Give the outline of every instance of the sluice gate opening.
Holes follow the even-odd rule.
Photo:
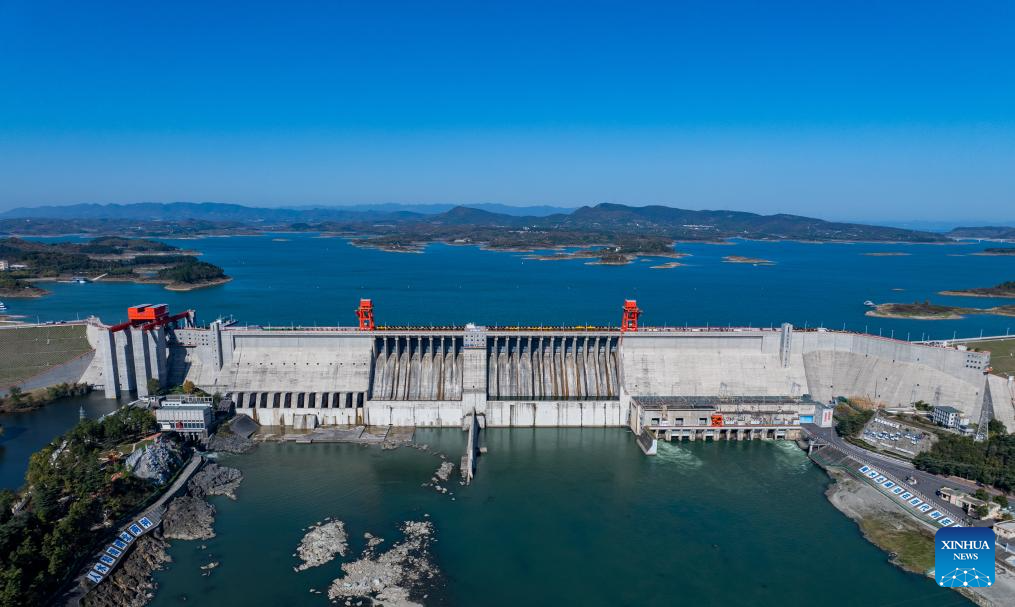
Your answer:
[[[417,336],[387,336],[375,338],[369,398],[373,400],[394,401],[429,401],[462,400],[462,390],[463,340],[461,336],[423,335]]]
[[[229,393],[238,408],[255,409],[284,409],[299,408],[322,409],[350,409],[363,407],[367,396],[362,392],[300,392],[241,392]]]
[[[619,400],[620,388],[618,354],[618,338],[614,336],[560,335],[490,336],[487,341],[487,397],[492,400]]]

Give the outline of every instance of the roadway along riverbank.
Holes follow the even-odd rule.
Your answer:
[[[154,530],[158,528],[166,511],[166,503],[182,491],[190,479],[205,462],[204,458],[199,455],[194,455],[165,492],[150,506],[141,513],[131,519],[113,534],[109,534],[110,538],[127,531],[134,522],[142,517],[148,517],[154,524],[148,531]],[[72,589],[63,598],[64,604],[70,607],[80,606],[86,595],[98,586],[88,580],[87,575],[105,548],[100,548],[86,564],[86,568],[82,571],[76,579]],[[109,578],[115,575],[117,566],[121,565],[133,556],[133,550],[119,559],[111,572],[106,576],[105,583],[110,583]],[[134,542],[135,550],[138,542]]]
[[[972,493],[978,488],[975,482],[951,477],[942,477],[916,469],[912,463],[864,449],[845,441],[835,432],[834,428],[820,428],[809,423],[804,429],[812,436],[819,438],[846,455],[853,457],[861,462],[869,462],[876,465],[884,471],[902,481],[910,477],[916,480],[914,487],[928,499],[936,508],[951,515],[954,520],[962,520],[966,518],[965,513],[958,507],[945,501],[935,494],[943,486],[948,486]]]

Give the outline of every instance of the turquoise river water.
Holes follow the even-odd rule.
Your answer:
[[[436,558],[445,577],[426,602],[437,605],[617,605],[671,603],[730,604],[941,605],[964,602],[959,596],[891,566],[822,495],[829,481],[794,445],[765,443],[662,445],[659,457],[644,457],[624,430],[492,430],[476,484],[447,496],[422,487],[440,461],[411,448],[390,452],[350,445],[262,445],[252,454],[224,458],[247,475],[236,502],[216,497],[218,537],[207,542],[173,542],[174,565],[160,575],[155,604],[324,605],[327,600],[309,589],[323,590],[339,573],[339,561],[297,575],[293,554],[306,526],[331,515],[347,522],[354,556],[362,548],[364,531],[397,541],[397,523],[429,513],[437,528]],[[250,324],[351,325],[359,297],[373,297],[379,322],[387,324],[617,324],[623,298],[637,298],[647,325],[821,325],[913,339],[1007,333],[1015,324],[1012,318],[979,314],[960,321],[908,321],[866,317],[863,301],[932,301],[987,308],[1007,301],[938,296],[938,290],[988,286],[1013,278],[1014,259],[976,255],[986,244],[906,245],[737,242],[729,245],[680,244],[686,266],[663,270],[650,268],[666,259],[614,267],[526,259],[526,255],[433,244],[422,254],[399,254],[357,248],[338,238],[281,234],[167,242],[203,251],[203,258],[221,266],[234,280],[226,285],[187,293],[172,293],[157,286],[112,283],[45,285],[53,294],[37,300],[7,300],[10,313],[44,321],[97,315],[110,324],[124,319],[128,304],[166,302],[174,310],[194,308],[203,322],[229,313]],[[0,416],[9,433],[0,442],[0,480],[5,488],[19,485],[29,454],[75,423],[81,403],[92,417],[116,406],[94,396],[18,416]],[[458,457],[464,436],[456,431],[419,431],[416,438]],[[722,263],[724,255],[758,257],[776,262],[769,266]],[[222,563],[209,577],[199,567],[211,559]],[[898,256],[867,256],[879,252],[905,253]]]
[[[224,463],[240,468],[246,477],[235,501],[213,497],[218,513],[214,540],[172,542],[172,566],[158,575],[156,606],[189,604],[328,605],[327,597],[311,593],[341,576],[341,558],[309,571],[294,572],[298,559],[293,554],[308,526],[329,516],[346,522],[353,560],[362,548],[364,531],[398,541],[397,523],[429,516],[436,529],[435,559],[443,574],[441,583],[430,592],[426,605],[580,605],[595,606],[676,604],[729,605],[941,605],[966,603],[960,596],[888,564],[886,555],[862,539],[854,523],[835,510],[823,495],[829,480],[793,443],[704,443],[661,446],[658,457],[645,457],[627,432],[620,429],[491,430],[476,480],[469,488],[452,484],[453,497],[422,487],[441,461],[435,455],[404,448],[393,452],[353,445],[264,444],[248,455],[224,457]],[[464,446],[464,434],[455,430],[422,431],[415,438],[457,458]],[[206,577],[200,567],[213,560],[222,564]]]

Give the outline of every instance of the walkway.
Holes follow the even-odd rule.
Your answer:
[[[112,543],[99,550],[89,562],[88,568],[78,576],[71,591],[64,596],[66,605],[79,606],[83,597],[96,585],[111,575],[118,565],[125,560],[138,538],[157,528],[161,523],[166,510],[166,503],[180,492],[196,471],[200,468],[204,461],[202,456],[195,454],[179,474],[173,483],[157,500],[134,519],[124,525],[113,537]]]
[[[943,477],[915,469],[912,463],[870,451],[847,442],[837,435],[834,428],[821,428],[813,424],[803,424],[802,427],[809,436],[819,438],[846,455],[862,463],[876,467],[884,473],[895,477],[895,481],[901,485],[909,477],[913,477],[917,482],[914,488],[938,509],[949,514],[956,520],[963,520],[967,518],[960,508],[943,500],[936,492],[942,487],[947,486],[961,489],[972,494],[978,488],[975,482],[949,477]]]

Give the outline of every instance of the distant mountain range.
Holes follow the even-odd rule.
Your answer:
[[[208,202],[182,202],[162,203],[143,202],[127,204],[103,204],[87,203],[62,206],[21,207],[0,213],[0,218],[89,219],[127,219],[157,221],[181,221],[185,220],[243,222],[286,222],[368,220],[382,218],[415,218],[447,212],[459,206],[451,204],[400,204],[396,203],[344,206],[300,206],[277,208],[254,207],[236,204]],[[469,207],[506,215],[543,216],[569,212],[573,209],[563,207],[543,206],[518,207],[492,203],[479,203]]]
[[[781,240],[908,242],[945,242],[953,238],[1015,239],[1015,227],[958,228],[947,233],[854,223],[836,222],[789,214],[764,215],[730,210],[690,210],[664,206],[633,206],[606,203],[572,209],[550,206],[518,207],[496,204],[480,204],[467,206],[383,204],[348,207],[317,207],[263,208],[236,204],[175,202],[171,203],[85,204],[14,209],[0,214],[0,231],[15,233],[108,232],[123,228],[150,235],[221,233],[278,230],[326,231],[368,237],[383,237],[386,242],[417,243],[439,240],[498,242],[505,238],[497,232],[507,229],[516,234],[526,231],[540,234],[539,243],[571,244],[597,238],[613,243],[618,235],[666,240],[718,240],[732,238]]]

